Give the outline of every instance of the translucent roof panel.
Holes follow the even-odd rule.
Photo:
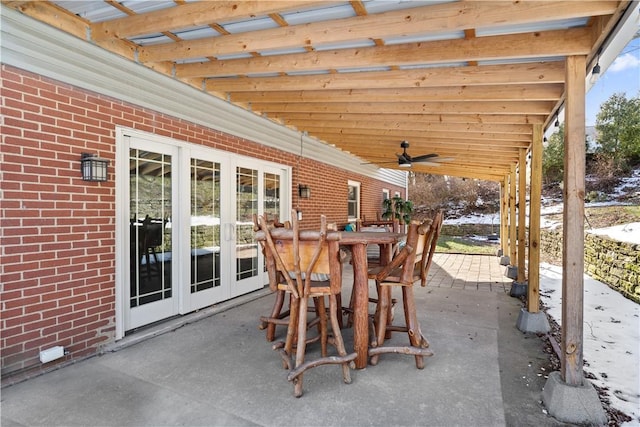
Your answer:
[[[431,6],[436,4],[453,2],[458,0],[423,0],[425,1],[417,0],[368,0],[363,2],[368,13],[381,13],[394,10],[424,6]]]
[[[203,26],[199,27],[196,27],[179,31],[172,32],[181,39],[186,40],[193,40],[220,36],[219,32],[209,26]]]
[[[345,5],[340,5],[317,9],[293,12],[294,13],[282,13],[281,15],[289,25],[297,25],[315,22],[347,18],[356,16],[354,11],[350,4],[343,4]]]
[[[494,60],[478,61],[478,65],[500,65],[511,64],[528,63],[549,62],[553,62],[560,61],[564,60],[564,57],[538,57],[534,58],[520,58],[508,59]]]
[[[144,46],[167,43],[173,42],[174,40],[167,36],[163,34],[159,33],[151,34],[142,36],[130,37],[129,40],[139,45]]]
[[[304,53],[309,52],[304,48],[288,48],[286,49],[279,49],[269,50],[259,51],[259,53],[263,56],[283,55],[290,54]]]
[[[240,52],[242,53],[236,53],[224,55],[218,55],[215,57],[219,60],[240,59],[249,58],[254,56],[250,53]]]
[[[363,40],[357,40],[345,42],[335,43],[319,44],[321,45],[314,46],[315,50],[320,51],[347,49],[354,48],[371,47],[375,46],[375,42],[370,39],[365,39]]]
[[[102,1],[86,1],[65,0],[61,1],[52,1],[57,5],[80,17],[88,20],[92,22],[100,22],[124,17],[128,16],[125,13]]]
[[[434,41],[442,40],[461,39],[465,37],[463,30],[458,32],[454,32],[435,34],[417,34],[409,36],[390,37],[383,39],[386,45],[391,45],[407,43],[412,43]]]
[[[449,63],[427,64],[416,64],[399,66],[398,68],[403,70],[422,69],[433,68],[456,67],[466,66],[468,64],[465,62],[447,62]]]
[[[287,75],[293,76],[308,75],[323,75],[328,74],[331,72],[328,70],[310,70],[308,71],[289,71],[288,70]]]
[[[578,19],[560,20],[539,22],[528,24],[498,26],[487,29],[483,28],[476,28],[476,37],[524,33],[530,32],[559,30],[577,27],[582,27],[586,25],[588,21],[579,17]]]
[[[389,67],[382,66],[378,67],[374,67],[348,68],[338,69],[337,71],[340,73],[346,73],[367,72],[384,71],[388,71],[392,68]]]
[[[272,19],[268,17],[261,17],[257,18],[248,20],[235,21],[222,24],[221,25],[225,30],[232,34],[263,30],[267,29],[276,28],[280,26]]]

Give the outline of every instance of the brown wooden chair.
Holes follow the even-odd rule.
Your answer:
[[[277,288],[280,281],[278,273],[273,269],[267,268],[270,289],[275,293],[275,299],[273,307],[269,316],[261,316],[258,328],[262,330],[266,329],[266,340],[270,342],[275,340],[276,326],[287,326],[290,312],[289,306],[285,307],[286,291]],[[289,221],[282,222],[276,217],[269,219],[268,213],[263,215],[268,228],[285,228],[290,229],[291,225]],[[265,241],[259,241],[267,264],[271,261],[266,258],[270,255],[265,251]],[[255,213],[253,216],[254,227],[254,231],[260,230],[258,217]]]
[[[414,221],[409,225],[406,244],[393,259],[389,264],[371,269],[368,277],[375,280],[378,293],[378,300],[374,317],[375,337],[369,350],[370,363],[375,366],[378,362],[378,355],[386,353],[397,353],[414,355],[417,369],[424,369],[424,357],[434,355],[428,348],[429,344],[422,334],[418,320],[413,292],[413,285],[416,281],[421,279],[423,260],[428,257],[430,246],[427,242],[431,234],[432,219],[422,223]],[[401,287],[405,325],[393,325],[391,319],[391,289],[396,286]],[[409,345],[403,346],[384,346],[385,339],[390,338],[390,333],[399,331],[408,333]]]
[[[444,215],[442,210],[438,210],[434,216],[425,243],[425,250],[427,251],[427,255],[421,257],[421,271],[420,269],[421,286],[425,288],[427,281],[427,276],[431,265],[443,224]]]
[[[342,264],[339,247],[340,233],[336,232],[328,233],[326,217],[321,215],[321,231],[300,231],[297,217],[293,211],[292,230],[269,227],[263,217],[257,218],[264,234],[265,248],[269,262],[268,267],[278,272],[281,279],[276,288],[291,294],[290,313],[285,343],[276,343],[273,349],[278,349],[289,372],[287,378],[294,383],[294,395],[299,398],[303,392],[303,373],[310,368],[326,364],[338,364],[342,366],[343,382],[351,383],[350,365],[357,356],[356,352],[347,355],[342,337],[338,319],[339,307],[336,296],[340,294],[342,278]],[[316,313],[319,319],[319,336],[312,339],[307,339],[308,321],[308,298],[314,298],[316,302]],[[307,344],[317,340],[321,342],[321,357],[305,361]],[[328,314],[333,336],[329,339],[325,296],[329,299]],[[336,347],[338,356],[328,356],[327,346],[328,342]],[[295,360],[291,359],[295,346]]]

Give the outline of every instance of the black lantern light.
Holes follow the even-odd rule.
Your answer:
[[[82,153],[81,158],[81,164],[82,180],[87,181],[102,182],[107,181],[108,173],[108,159],[100,158],[97,154]]]
[[[307,185],[299,184],[298,188],[299,192],[299,197],[302,198],[306,198],[304,199],[310,198],[310,196],[311,192],[309,187]]]

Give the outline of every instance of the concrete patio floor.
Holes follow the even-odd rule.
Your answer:
[[[558,426],[565,425],[546,415],[540,402],[549,367],[542,340],[534,334],[524,334],[515,327],[522,301],[509,296],[511,280],[507,279],[497,257],[488,256],[436,254],[427,288],[415,287],[421,325],[435,355],[426,359],[425,370],[417,370],[412,356],[383,354],[378,365],[352,371],[352,384],[343,384],[339,367],[329,365],[310,370],[304,377],[304,395],[296,400],[279,357],[257,327],[259,316],[269,312],[273,296],[263,291],[139,332],[106,348],[106,353],[1,389],[1,426],[308,426]],[[350,267],[346,267],[344,295],[349,295],[352,278]],[[393,341],[405,343],[407,335],[395,334]],[[347,347],[351,346],[350,329],[344,331]]]

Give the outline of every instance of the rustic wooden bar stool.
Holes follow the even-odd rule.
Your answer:
[[[350,365],[357,356],[356,352],[347,355],[341,333],[338,318],[339,307],[336,296],[341,292],[342,270],[339,242],[341,236],[339,232],[328,232],[326,217],[321,215],[321,231],[300,231],[295,210],[292,214],[292,229],[270,228],[263,217],[258,218],[261,230],[264,235],[265,249],[273,263],[268,267],[273,268],[280,274],[281,280],[277,288],[291,294],[290,314],[285,343],[276,343],[273,348],[279,350],[286,366],[289,370],[287,378],[294,383],[294,395],[299,398],[303,392],[303,373],[310,368],[326,364],[338,364],[342,366],[343,382],[351,383]],[[316,298],[316,313],[319,318],[319,336],[312,339],[307,339],[308,320],[307,307],[309,298]],[[307,344],[319,339],[321,344],[321,357],[305,361]],[[328,331],[327,312],[324,302],[326,296],[329,300],[328,315],[333,337],[329,337]],[[327,343],[336,346],[338,356],[328,356]],[[295,360],[291,360],[295,346]]]
[[[378,299],[374,321],[376,336],[369,349],[370,363],[376,366],[379,354],[390,353],[410,354],[415,356],[416,366],[419,370],[424,368],[424,357],[434,355],[428,348],[429,344],[422,334],[418,320],[413,292],[413,284],[422,277],[422,266],[427,264],[426,260],[430,246],[430,239],[433,234],[431,230],[432,220],[428,220],[422,223],[413,220],[408,228],[407,241],[405,246],[393,259],[389,264],[371,269],[368,277],[375,280],[378,293]],[[394,325],[390,320],[391,288],[396,286],[402,287],[402,297],[405,321],[405,325]],[[406,332],[409,338],[409,346],[384,346],[385,339],[388,333],[399,331]]]
[[[431,224],[429,232],[425,244],[425,250],[427,254],[421,257],[421,266],[420,270],[421,286],[425,288],[427,281],[427,276],[431,265],[443,224],[444,214],[442,210],[438,210],[435,214]]]
[[[270,342],[275,340],[276,326],[287,326],[290,309],[285,307],[286,291],[278,289],[277,285],[280,280],[277,272],[274,267],[271,269],[267,268],[270,289],[275,293],[275,301],[271,312],[269,316],[260,316],[259,330],[266,330],[266,340]],[[265,213],[264,218],[268,228],[284,228],[291,229],[290,221],[280,222],[276,216],[269,220],[269,215]],[[270,259],[269,254],[265,250],[265,241],[260,241],[266,264],[273,263],[273,259]],[[258,221],[258,217],[255,213],[253,216],[254,228],[256,232],[261,229]]]

